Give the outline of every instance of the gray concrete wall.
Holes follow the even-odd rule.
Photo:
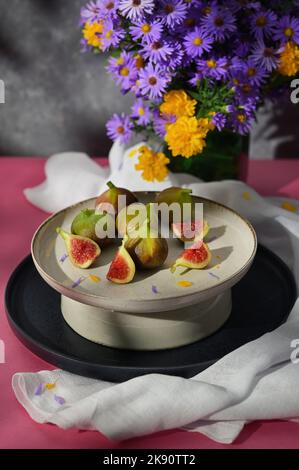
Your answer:
[[[112,113],[125,109],[129,99],[121,96],[118,89],[104,70],[105,57],[80,53],[80,31],[78,27],[80,7],[84,4],[84,0],[0,0],[0,78],[6,82],[6,105],[0,105],[0,155],[49,155],[53,153],[68,150],[86,151],[93,155],[106,155],[111,143],[105,134],[104,123]]]
[[[0,105],[0,155],[39,155],[46,156],[54,153],[68,150],[85,151],[92,155],[105,155],[111,144],[105,133],[105,122],[112,113],[127,109],[130,98],[121,96],[118,89],[104,70],[105,58],[80,53],[80,31],[78,27],[79,11],[85,0],[0,0],[0,78],[6,82],[6,105]],[[252,148],[252,156],[262,158],[299,156],[298,130],[299,105],[288,105],[269,107],[260,114],[259,123],[253,131]]]

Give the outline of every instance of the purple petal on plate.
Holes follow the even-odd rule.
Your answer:
[[[70,287],[75,288],[77,287],[86,279],[82,277],[78,279],[72,284],[72,286]]]
[[[44,391],[44,387],[43,384],[39,384],[35,390],[34,393],[35,396],[39,396],[42,395],[43,391]]]
[[[218,280],[220,280],[220,277],[215,274],[211,272],[209,272],[209,275],[214,278]]]
[[[66,262],[64,261],[69,257],[67,256],[69,255],[65,254],[60,258],[60,262],[62,263]]]
[[[152,288],[152,292],[155,294],[159,294],[159,292],[156,286],[153,285]]]
[[[65,404],[65,399],[62,397],[56,395],[55,394],[54,399],[58,404],[63,405]]]

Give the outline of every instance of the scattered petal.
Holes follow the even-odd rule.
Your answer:
[[[54,389],[56,387],[56,383],[49,383],[45,385],[45,389],[50,390]]]
[[[39,396],[42,395],[42,394],[44,390],[44,388],[43,384],[39,384],[35,390],[34,394],[35,396]]]
[[[135,156],[138,151],[139,150],[134,149],[132,150],[128,153],[128,157],[131,158]]]
[[[153,285],[152,288],[152,292],[155,294],[159,294],[159,292],[156,286]]]
[[[65,399],[62,397],[56,395],[55,394],[54,399],[58,404],[63,405],[65,404]]]
[[[281,207],[285,210],[289,211],[290,212],[295,212],[293,213],[297,212],[297,210],[298,208],[293,204],[288,201],[284,201],[283,203],[282,201]]]
[[[191,287],[193,284],[193,282],[187,281],[183,281],[185,280],[177,282],[177,285],[184,288]]]
[[[62,263],[66,262],[64,261],[69,257],[67,256],[69,255],[65,254],[60,258],[60,262]]]
[[[71,288],[75,288],[79,286],[79,285],[86,279],[82,277],[78,279],[72,284]]]
[[[251,194],[248,192],[244,192],[242,195],[243,199],[247,200],[247,201],[251,200]]]
[[[214,278],[218,280],[220,280],[220,277],[217,275],[211,272],[209,272],[209,275]]]
[[[99,276],[93,275],[89,275],[89,279],[95,283],[97,283],[101,282],[101,278],[97,277]]]

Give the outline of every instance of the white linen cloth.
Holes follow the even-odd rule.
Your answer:
[[[34,421],[41,423],[53,423],[60,427],[98,430],[111,439],[120,440],[178,427],[200,432],[221,443],[232,443],[248,421],[263,419],[299,419],[299,298],[287,322],[276,330],[234,351],[203,372],[190,379],[153,374],[137,378],[118,384],[80,377],[61,370],[14,374],[12,385],[16,396]],[[83,154],[61,154],[50,158],[46,165],[47,180],[39,187],[25,191],[26,197],[34,204],[48,211],[58,210],[70,204],[99,194],[105,182],[110,179],[116,184],[134,190],[159,189],[172,185],[182,185],[192,188],[194,194],[204,196],[228,205],[246,216],[255,226],[260,242],[279,255],[293,271],[299,287],[299,218],[297,214],[280,208],[280,200],[264,199],[244,183],[232,181],[212,183],[202,183],[185,175],[171,175],[166,182],[158,184],[146,183],[134,169],[137,157],[128,156],[120,146],[114,144],[110,156],[111,174],[99,167]],[[56,386],[45,387],[50,383]]]

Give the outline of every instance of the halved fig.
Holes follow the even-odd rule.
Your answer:
[[[64,239],[69,257],[71,262],[77,267],[84,269],[89,268],[95,260],[101,254],[101,250],[97,243],[90,239],[89,238],[71,234],[65,231],[59,227],[56,230],[59,235]]]

